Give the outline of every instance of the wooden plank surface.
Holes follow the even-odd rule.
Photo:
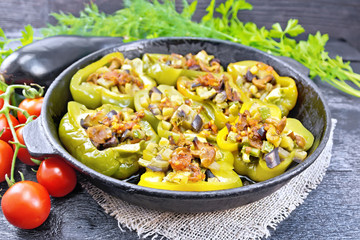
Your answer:
[[[272,236],[268,239],[360,239],[360,152],[358,147],[360,132],[360,99],[345,94],[319,81],[315,81],[321,89],[331,110],[332,117],[338,120],[337,126],[335,130],[333,154],[330,167],[322,182],[317,189],[311,192],[303,204],[296,208],[288,219],[279,224],[276,231],[272,230]],[[299,18],[302,25],[310,32],[320,31],[324,33],[328,32],[334,38],[344,38],[349,44],[339,41],[332,41],[328,46],[331,54],[337,53],[350,60],[355,71],[360,73],[360,47],[359,10],[360,2],[351,0],[337,1],[333,0],[301,1],[275,0],[271,1],[249,0],[254,6],[254,11],[241,13],[241,18],[248,21],[253,21],[260,25],[269,26],[275,22],[285,23],[288,18]],[[0,211],[0,239],[131,239],[138,239],[136,233],[131,231],[121,232],[116,221],[102,210],[85,190],[78,185],[74,192],[65,198],[52,198],[52,210],[49,218],[40,228],[32,230],[20,230],[9,224]],[[0,0],[0,26],[9,31],[16,31],[26,24],[31,24],[39,28],[52,19],[47,14],[55,10],[78,12],[83,6],[84,1],[75,0],[71,1],[59,0],[55,1],[45,0]],[[110,12],[122,3],[119,1],[101,0],[95,1],[105,11]],[[29,167],[19,164],[19,168],[30,181],[36,177]],[[0,194],[4,193],[6,185],[2,182]],[[199,1],[199,7],[204,5],[209,1]],[[201,16],[203,11],[199,11],[197,16]],[[350,45],[357,47],[355,50]]]
[[[253,10],[249,11],[240,11],[239,18],[245,22],[250,21],[254,22],[259,26],[265,26],[270,29],[273,23],[278,22],[284,27],[287,21],[291,18],[299,19],[299,23],[305,28],[306,32],[313,34],[319,31],[322,33],[328,33],[332,38],[339,39],[344,39],[356,48],[360,49],[360,19],[359,15],[360,9],[360,0],[344,0],[340,1],[336,0],[275,0],[270,1],[258,0],[248,0],[253,6]],[[22,29],[24,25],[30,24],[37,28],[46,26],[47,23],[55,23],[54,17],[49,16],[50,12],[61,12],[70,13],[77,15],[80,10],[83,10],[85,4],[89,3],[92,0],[0,0],[0,26],[7,31],[11,31],[15,29]],[[107,13],[112,13],[123,6],[122,1],[110,0],[93,0],[99,7],[100,11]],[[198,0],[198,9],[193,19],[198,20],[205,14],[205,10],[211,0]],[[176,0],[176,5],[180,8],[182,0]],[[218,5],[225,0],[216,0]],[[303,37],[307,36],[304,33]]]
[[[331,110],[332,117],[338,120],[334,135],[333,155],[329,169],[322,182],[317,189],[312,191],[304,203],[295,209],[289,218],[279,224],[276,231],[272,230],[271,240],[286,239],[358,239],[360,235],[360,170],[358,145],[360,132],[359,126],[360,112],[360,99],[346,95],[323,83],[316,81],[318,85],[322,90]],[[74,192],[65,198],[52,198],[52,210],[49,218],[40,228],[32,230],[20,230],[7,223],[4,217],[0,212],[0,239],[131,239],[138,239],[136,233],[131,231],[121,232],[115,220],[104,212],[85,190],[78,185]],[[29,180],[34,180],[35,176],[29,167],[19,164],[19,168]],[[360,63],[355,62],[353,66],[356,71],[360,73]],[[5,183],[1,183],[0,188],[6,189]]]

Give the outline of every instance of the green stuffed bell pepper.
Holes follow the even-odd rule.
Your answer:
[[[248,99],[241,89],[237,87],[233,81],[232,76],[224,72],[225,73],[218,74],[208,73],[192,79],[184,76],[180,77],[177,82],[177,90],[184,95],[184,96],[203,103],[204,107],[208,109],[209,114],[219,128],[223,128],[227,122],[231,122],[235,120],[238,115],[240,109],[243,102],[248,101]]]
[[[123,107],[129,107],[134,108],[134,93],[143,89],[149,89],[156,85],[155,81],[149,77],[144,75],[143,70],[143,64],[141,60],[137,58],[133,59],[134,60],[124,59],[122,54],[118,52],[114,52],[107,55],[95,62],[89,65],[75,73],[71,80],[70,86],[70,90],[74,100],[83,104],[89,108],[93,109],[102,105],[103,104],[112,104]]]
[[[90,110],[81,104],[73,101],[68,103],[68,111],[61,120],[59,127],[59,136],[61,141],[70,154],[89,167],[101,173],[115,178],[122,179],[126,178],[137,172],[139,168],[138,159],[142,151],[149,143],[158,141],[158,136],[152,128],[150,124],[142,120],[143,116],[143,112],[134,113],[132,109],[128,108],[123,108],[109,104],[106,104],[95,110]]]
[[[165,84],[175,86],[177,79],[181,76],[185,76],[194,77],[202,74],[206,72],[218,73],[223,72],[223,68],[220,64],[219,60],[215,59],[213,55],[209,55],[203,50],[198,53],[194,55],[190,53],[184,56],[175,53],[171,54],[144,54],[143,59],[144,64],[146,71],[148,75],[156,80],[158,84]]]
[[[213,120],[209,118],[208,111],[204,106],[204,105],[189,99],[187,99],[185,103],[178,107],[172,115],[171,117],[166,120],[162,120],[157,127],[157,132],[160,137],[169,138],[170,136],[174,138],[176,142],[182,134],[187,138],[192,139],[196,136],[200,139],[205,139],[203,141],[216,142],[216,136],[218,132],[218,129]]]
[[[145,115],[145,119],[156,129],[160,121],[170,119],[173,114],[177,109],[177,108],[185,103],[184,96],[179,93],[173,86],[163,85],[159,85],[158,87],[154,87],[148,90],[143,90],[136,93],[134,99],[135,107],[136,111],[144,111]]]
[[[243,61],[229,64],[227,70],[233,77],[237,85],[246,93],[249,98],[254,98],[277,105],[281,110],[283,116],[287,116],[289,112],[296,104],[298,93],[295,81],[289,77],[279,76],[275,70],[270,66],[262,62],[252,61]]]
[[[218,146],[222,149],[233,152],[235,161],[234,162],[235,171],[240,174],[249,176],[253,181],[263,181],[282,174],[289,166],[294,161],[299,162],[304,160],[307,155],[307,151],[312,145],[314,140],[313,136],[298,120],[284,117],[280,119],[270,115],[264,119],[265,115],[257,113],[262,110],[255,111],[254,118],[251,114],[249,110],[245,110],[234,123],[229,124],[218,133],[217,140]]]
[[[213,145],[201,141],[196,137],[190,141],[182,137],[176,143],[172,142],[165,138],[161,138],[158,144],[150,143],[143,153],[143,157],[139,160],[139,164],[146,167],[146,172],[141,177],[138,185],[153,188],[180,191],[209,191],[226,189],[240,187],[242,186],[242,182],[238,175],[233,171],[233,155],[229,152],[223,151]]]

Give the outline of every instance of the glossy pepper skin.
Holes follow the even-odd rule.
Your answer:
[[[75,36],[59,35],[38,40],[17,50],[5,59],[1,64],[0,71],[4,76],[8,84],[25,84],[35,83],[45,87],[47,89],[59,74],[67,67],[79,59],[95,51],[122,43],[122,38],[106,37],[89,37]]]
[[[261,154],[253,160],[248,161],[244,161],[241,156],[241,150],[245,144],[246,147],[247,143],[242,143],[231,141],[227,139],[229,132],[228,127],[225,127],[220,130],[217,136],[217,144],[221,149],[232,152],[234,155],[234,168],[237,173],[241,175],[245,175],[256,181],[264,181],[284,173],[291,163],[292,163],[296,153],[296,149],[292,148],[289,152],[288,156],[282,159],[278,165],[272,168],[269,168],[264,158],[265,154]],[[279,122],[282,116],[281,110],[274,104],[263,102],[257,99],[252,99],[252,100],[244,103],[239,113],[243,113],[247,110],[252,119],[256,119],[262,122],[270,121],[269,118]],[[314,141],[314,137],[298,120],[291,118],[286,118],[286,124],[282,130],[277,134],[284,134],[285,137],[292,132],[296,135],[300,136],[306,141],[302,150],[307,151],[312,145]],[[280,141],[276,147],[286,147],[285,142],[284,144]],[[267,137],[263,140],[271,141]]]
[[[282,172],[283,174],[292,162],[293,161],[292,159],[294,155],[294,152],[291,153],[290,156],[283,160],[280,164],[273,168],[269,168],[266,163],[264,159],[260,159],[256,162],[247,163],[242,160],[237,152],[235,152],[234,155],[234,168],[237,173],[241,175],[245,175],[249,177],[253,180],[257,182],[259,182],[264,181],[282,174]]]
[[[162,60],[171,58],[171,55],[165,54],[144,54],[143,59],[144,64],[147,74],[151,77],[155,79],[158,84],[166,84],[172,86],[176,86],[176,82],[179,77],[182,76],[195,77],[200,75],[205,74],[205,72],[186,69],[185,67],[179,68],[175,68],[168,65]]]
[[[85,105],[86,107],[94,109],[104,104],[111,104],[116,105],[122,107],[127,107],[134,108],[134,96],[129,94],[123,94],[114,92],[106,88],[94,84],[86,81],[89,75],[93,73],[98,69],[105,66],[109,66],[114,59],[118,59],[124,63],[124,58],[122,53],[117,52],[108,54],[99,60],[89,65],[75,73],[71,80],[70,85],[70,90],[74,100]],[[147,89],[152,87],[156,85],[155,81],[143,75],[142,70],[141,61],[140,60],[133,63],[141,66],[135,66],[134,67],[144,84],[144,88]]]
[[[146,187],[154,188],[159,189],[179,191],[211,191],[227,189],[234,188],[242,186],[242,182],[238,175],[233,171],[233,166],[234,158],[230,152],[222,151],[223,156],[221,160],[216,162],[220,165],[219,170],[212,170],[212,173],[221,181],[217,182],[210,182],[202,181],[198,182],[178,183],[169,182],[163,181],[165,176],[165,172],[155,172],[149,169],[141,176],[140,181],[138,185]]]
[[[258,182],[267,180],[271,178],[275,177],[285,172],[289,166],[293,161],[295,153],[293,150],[288,157],[282,160],[280,164],[273,168],[269,168],[266,163],[266,161],[262,158],[255,162],[245,163],[239,156],[238,152],[234,152],[234,168],[236,172],[242,175],[247,175],[253,180]],[[306,143],[304,150],[308,150],[312,145],[314,141],[314,137],[301,123],[301,122],[296,119],[291,118],[287,118],[287,123],[285,128],[291,130],[296,134],[301,136],[305,139]]]
[[[225,115],[223,110],[214,102],[210,99],[204,99],[197,94],[196,91],[192,91],[189,87],[194,84],[194,79],[196,78],[192,78],[185,76],[180,76],[177,82],[177,88],[180,93],[186,97],[202,103],[207,111],[211,118],[214,119],[215,123],[218,128],[223,128],[227,122],[233,122],[237,117],[237,113],[239,112],[240,108],[233,114],[229,115]],[[224,84],[226,89],[227,88],[231,89],[231,91],[236,93],[238,100],[234,100],[233,102],[239,102],[240,106],[244,102],[248,101],[250,99],[246,95],[235,83],[231,75],[225,72],[218,74],[212,74],[216,78],[221,78],[226,79]]]
[[[264,120],[268,117],[273,117],[277,119],[281,119],[282,115],[280,108],[276,105],[269,103],[264,102],[257,99],[250,99],[249,101],[244,102],[240,110],[240,113],[244,113],[247,109],[249,111],[252,117],[256,118],[260,118]]]
[[[268,103],[266,103],[256,99],[251,99],[243,104],[240,110],[240,113],[244,113],[245,111],[249,111],[252,117],[257,118],[263,119],[264,120],[269,117],[271,117],[275,118],[279,120],[281,119],[281,110],[275,105]],[[239,147],[239,145],[237,142],[233,142],[226,140],[226,138],[228,134],[228,129],[227,127],[223,127],[219,132],[217,136],[217,143],[220,148],[231,152],[238,151]],[[264,112],[266,113],[261,113]]]
[[[287,116],[290,110],[294,108],[297,100],[298,93],[295,81],[291,77],[279,76],[277,72],[270,66],[260,62],[254,61],[248,60],[250,61],[243,61],[229,64],[227,70],[233,77],[238,86],[243,89],[243,91],[250,95],[252,94],[244,88],[242,83],[237,82],[238,77],[243,78],[247,73],[247,72],[255,67],[259,68],[266,72],[267,75],[272,75],[274,78],[276,83],[281,87],[273,89],[270,93],[269,92],[263,100],[263,101],[275,104],[280,108],[283,116]]]
[[[137,162],[142,150],[149,141],[158,142],[158,136],[152,128],[150,124],[145,121],[140,122],[142,129],[146,131],[146,135],[151,138],[147,141],[143,141],[133,144],[120,144],[114,147],[98,150],[91,142],[85,130],[80,124],[81,120],[89,114],[94,113],[96,110],[90,110],[81,104],[73,101],[68,103],[68,111],[61,120],[59,128],[59,138],[71,155],[72,155],[77,159],[89,167],[105,175],[121,179],[127,178],[136,172],[140,168]],[[97,109],[98,110],[103,110],[106,112],[113,110],[120,112],[122,108],[108,104],[107,104]]]
[[[145,100],[149,102],[150,102],[150,96],[149,98],[150,89],[146,89],[136,92],[134,98],[134,103],[136,111],[144,110],[145,114],[145,118],[144,119],[150,123],[154,129],[157,129],[158,123],[159,125],[160,120],[153,115],[149,109],[142,106],[141,103],[141,98],[147,99]],[[179,104],[180,105],[184,103],[185,101],[184,96],[179,93],[173,86],[164,85],[160,85],[156,87],[167,97],[176,96],[180,99]]]
[[[205,140],[209,142],[215,143],[216,141],[216,135],[209,132],[208,134],[203,134],[200,129],[200,132],[195,132],[190,128],[186,129],[182,134],[186,137],[184,138],[192,139],[196,136]],[[158,122],[160,123],[157,126],[157,132],[160,138],[161,137],[168,138],[171,136],[174,138],[175,142],[179,140],[180,138],[180,133],[165,129],[162,122]],[[204,124],[209,122],[212,119],[207,115],[208,111],[204,110],[199,113],[199,114],[203,120]],[[193,103],[194,106],[198,106],[201,104],[194,102]]]

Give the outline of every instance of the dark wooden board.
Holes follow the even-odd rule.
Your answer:
[[[276,231],[272,230],[272,239],[358,239],[360,235],[360,165],[359,161],[360,157],[358,145],[360,133],[359,125],[360,113],[360,99],[346,95],[321,82],[316,81],[325,96],[331,110],[332,117],[338,120],[334,135],[333,155],[329,169],[323,181],[316,190],[311,192],[305,202],[293,211],[289,218],[279,224]],[[115,239],[138,239],[137,234],[131,231],[121,232],[115,220],[104,212],[79,184],[75,191],[65,198],[52,198],[52,210],[49,218],[40,228],[33,230],[19,230],[8,223],[0,211],[0,239]],[[28,180],[32,180],[35,176],[30,167],[19,164],[20,169]],[[353,62],[354,70],[360,73],[360,62]],[[7,187],[3,182],[0,186],[2,188],[1,195]],[[338,49],[329,49],[334,52]]]
[[[329,169],[322,182],[317,189],[312,191],[303,204],[296,208],[288,218],[279,224],[276,230],[271,230],[272,236],[268,239],[360,239],[360,152],[358,147],[360,132],[360,99],[345,94],[316,79],[317,85],[321,88],[331,110],[332,117],[338,120],[334,135],[334,142],[333,155]],[[302,25],[310,32],[320,31],[324,33],[328,32],[335,40],[326,45],[331,55],[339,54],[347,60],[351,60],[354,71],[360,73],[360,42],[359,15],[360,1],[355,0],[334,1],[336,0],[300,1],[275,0],[271,1],[249,0],[254,6],[254,10],[250,12],[243,12],[240,17],[247,21],[253,21],[260,25],[270,26],[275,22],[285,23],[288,18],[299,18]],[[121,232],[117,223],[111,216],[107,215],[85,190],[79,184],[74,192],[64,198],[53,198],[51,214],[47,221],[38,229],[30,230],[17,229],[8,223],[0,210],[0,239],[131,239],[138,239],[137,234],[131,231]],[[26,24],[32,24],[36,27],[40,27],[52,19],[47,14],[54,11],[78,12],[83,6],[84,1],[75,0],[71,1],[59,0],[55,1],[45,0],[0,0],[0,26],[9,31],[16,32]],[[101,0],[95,1],[105,11],[109,13],[121,5],[120,1]],[[27,179],[34,180],[35,176],[30,167],[18,164]],[[3,182],[0,186],[2,195],[7,187]],[[199,1],[199,7],[204,5],[210,1]],[[199,11],[197,16],[201,16],[204,11]],[[346,42],[339,41],[340,38],[344,38]],[[357,46],[357,50],[350,46]]]
[[[238,16],[242,21],[246,22],[250,21],[254,22],[259,26],[265,26],[270,29],[273,23],[278,22],[284,27],[290,18],[299,19],[299,23],[305,28],[306,32],[313,34],[319,31],[324,34],[327,33],[333,38],[338,39],[344,39],[356,48],[360,49],[360,19],[359,15],[360,9],[360,4],[359,0],[319,0],[315,1],[311,0],[274,0],[270,1],[258,0],[248,0],[253,6],[253,10],[249,11],[241,11]],[[55,23],[54,18],[49,15],[52,12],[63,12],[78,15],[79,11],[84,9],[85,4],[92,2],[89,0],[0,0],[0,26],[7,31],[22,29],[24,25],[30,24],[37,28],[46,26],[47,23]],[[112,13],[123,6],[122,1],[110,0],[92,0],[99,6],[99,10],[108,13]],[[194,17],[195,20],[199,20],[205,14],[205,10],[211,0],[198,0],[198,9]],[[179,9],[182,4],[182,0],[175,0]],[[225,0],[216,0],[218,5]],[[303,38],[307,35],[303,34]]]

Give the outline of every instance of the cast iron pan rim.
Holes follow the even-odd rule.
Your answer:
[[[306,76],[285,62],[275,57],[257,49],[239,44],[223,40],[205,38],[187,37],[164,37],[160,38],[143,40],[120,44],[115,46],[97,51],[79,60],[71,65],[60,74],[50,86],[45,97],[44,104],[44,109],[48,109],[48,99],[52,92],[56,90],[56,86],[69,71],[79,68],[86,60],[94,59],[132,44],[147,43],[162,41],[198,41],[213,42],[233,46],[236,48],[244,48],[250,50],[266,57],[280,64],[289,69],[303,80],[307,82],[318,94],[325,109],[326,116],[326,120],[325,132],[317,149],[302,163],[287,171],[283,174],[274,178],[254,184],[237,188],[222,190],[201,192],[174,191],[149,188],[126,182],[101,174],[88,167],[73,157],[60,145],[55,141],[49,129],[49,121],[51,121],[49,114],[42,114],[41,118],[45,133],[54,148],[56,148],[57,154],[70,161],[71,164],[80,169],[84,173],[93,177],[97,180],[104,181],[125,191],[147,195],[155,196],[159,198],[176,198],[180,197],[183,199],[201,199],[207,196],[219,198],[224,198],[233,197],[252,192],[259,188],[265,188],[277,185],[283,182],[287,182],[294,176],[308,168],[318,157],[325,147],[329,139],[331,122],[330,111],[319,88]]]

